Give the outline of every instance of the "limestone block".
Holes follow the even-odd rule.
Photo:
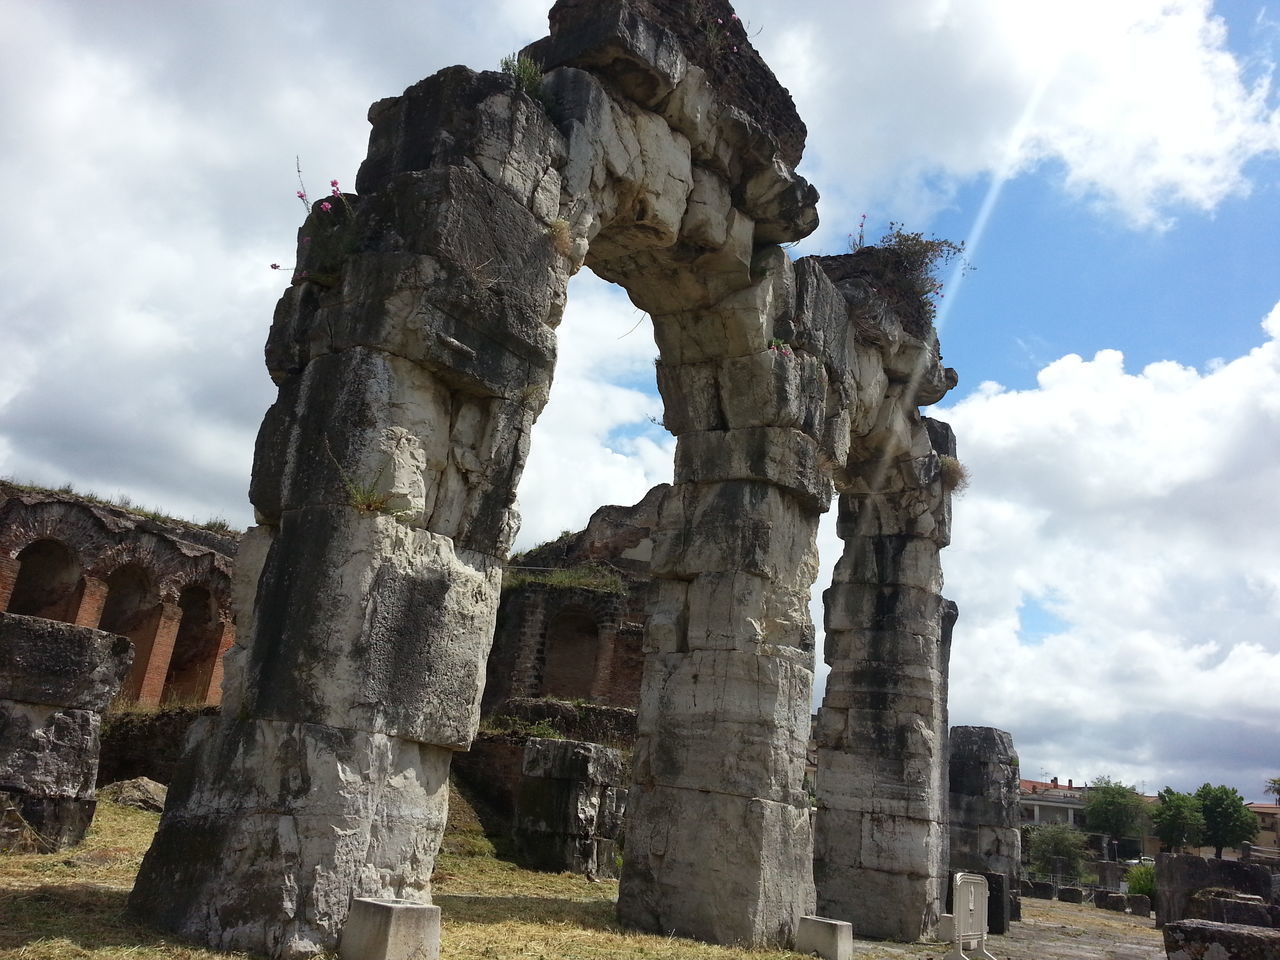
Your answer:
[[[516,526],[510,481],[523,470],[535,411],[521,402],[451,392],[428,371],[399,357],[376,351],[356,349],[317,358],[300,377],[288,379],[260,428],[250,495],[260,515],[276,520],[283,511],[311,506],[347,504],[394,515],[405,522],[453,538],[460,545],[495,557],[505,555]]]
[[[246,673],[246,709],[256,716],[395,735],[421,742],[463,749],[475,735],[486,659],[494,628],[501,574],[497,561],[456,549],[450,539],[408,527],[387,516],[365,514],[348,507],[314,507],[285,514],[264,568]]]
[[[644,106],[655,106],[670,93],[685,75],[688,63],[675,37],[659,24],[643,16],[625,0],[592,0],[591,3],[574,2],[557,4],[549,16],[551,35],[527,46],[523,52],[548,69],[565,65],[589,69],[594,73],[607,78],[629,99]]]
[[[657,386],[664,403],[663,425],[675,436],[694,431],[723,430],[728,427],[720,400],[718,384],[720,372],[719,364],[712,361],[671,365],[659,357],[656,367]]]
[[[63,622],[4,613],[0,617],[0,700],[69,708],[84,711],[100,711],[106,708],[117,692],[133,660],[133,646],[126,638]]]
[[[792,315],[795,309],[795,291],[794,268],[785,251],[776,246],[765,246],[756,251],[751,264],[751,275],[759,279],[754,284],[728,296],[709,309],[654,314],[654,335],[664,362],[687,363],[759,353],[767,350],[774,333],[777,318]]]
[[[583,781],[595,784],[615,785],[622,781],[622,756],[619,750],[601,744],[582,741],[528,738],[522,764],[522,775],[531,778]]]
[[[1280,956],[1280,931],[1252,926],[1216,923],[1200,920],[1183,920],[1164,926],[1164,943],[1168,960],[1277,960]]]
[[[655,574],[688,579],[702,573],[725,573],[742,572],[808,590],[818,570],[815,543],[816,518],[802,509],[800,501],[772,483],[732,480],[721,483],[702,484],[682,482],[671,487],[663,498],[657,522],[651,532],[654,542],[652,569]]]
[[[1135,916],[1139,916],[1145,918],[1149,918],[1151,914],[1152,906],[1150,897],[1139,894],[1128,894],[1127,897],[1130,912]]]
[[[1057,899],[1062,902],[1079,904],[1083,902],[1084,890],[1078,887],[1066,886],[1058,888]]]
[[[343,960],[438,960],[440,945],[440,907],[407,900],[355,898],[341,935],[339,955]]]
[[[242,950],[282,957],[300,957],[336,947],[352,897],[397,898],[429,902],[431,872],[446,818],[449,751],[375,733],[275,721],[204,718],[195,724],[187,738],[188,760],[173,783],[157,837],[143,863],[128,906],[132,913],[163,929],[228,950]]]
[[[0,700],[0,783],[7,789],[35,796],[92,799],[94,795],[99,753],[100,716],[96,711],[64,708]]]
[[[730,223],[733,206],[729,186],[721,177],[701,166],[693,164],[691,170],[692,184],[679,234],[684,241],[711,249],[718,249],[729,241]]]
[[[27,794],[19,791],[0,789],[0,853],[49,853],[81,842],[92,820],[97,800],[63,796],[52,797]]]
[[[684,481],[703,484],[735,480],[762,481],[779,487],[795,497],[807,512],[818,513],[827,510],[834,495],[830,479],[821,468],[817,443],[813,438],[795,429],[778,427],[751,427],[724,431],[691,432],[680,436],[677,444],[675,469],[677,478]]]
[[[866,750],[856,753],[819,745],[818,752],[820,772],[817,787],[818,803],[826,811],[856,811],[868,814],[882,814],[922,821],[940,818],[942,812],[927,762],[913,762],[907,758],[889,758],[869,746]],[[915,769],[913,775],[908,775],[904,770],[909,765]],[[921,761],[931,759],[916,752]]]
[[[634,781],[692,790],[710,790],[806,806],[807,798],[802,786],[812,673],[808,658],[800,651],[785,651],[791,655],[763,656],[728,649],[650,656],[646,663],[639,713],[639,738],[634,759]]]
[[[619,893],[618,914],[622,922],[648,932],[692,937],[719,943],[757,946],[791,943],[801,917],[814,912],[811,864],[812,839],[807,805],[797,806],[724,793],[639,784],[630,791],[627,821],[627,851]]]
[[[730,429],[772,426],[798,429],[815,439],[821,439],[826,403],[828,384],[825,370],[820,360],[808,353],[797,352],[788,347],[771,348],[760,353],[722,360],[720,382],[734,385],[734,389],[722,389],[724,416]]]
[[[833,572],[833,582],[841,584],[871,584],[903,586],[935,591],[942,590],[942,573],[938,546],[931,539],[903,535],[851,536],[845,539],[842,553]]]
[[[801,918],[797,932],[794,948],[796,952],[808,955],[814,954],[827,960],[853,960],[853,933],[851,924],[822,917],[806,916]]]
[[[853,631],[869,631],[873,634],[937,635],[940,620],[940,595],[933,590],[904,586],[883,586],[870,583],[835,583],[823,593],[826,628],[832,632]]]
[[[872,815],[843,814],[849,820],[840,825],[852,833],[838,837],[822,828],[825,811],[815,824],[814,874],[818,895],[818,910],[822,915],[849,921],[862,937],[912,942],[932,936],[940,916],[946,878],[945,865],[941,863],[941,830],[908,821],[914,829],[893,831],[893,836],[918,843],[930,837],[936,846],[911,849],[912,858],[921,865],[906,870],[900,859],[905,850],[897,853],[883,842],[874,844],[870,852],[873,861],[888,864],[888,869],[877,869],[861,862],[868,853],[857,850],[874,831],[858,820]],[[885,826],[893,820],[877,818]]]
[[[754,171],[743,185],[741,202],[744,210],[755,222],[755,240],[756,244],[785,243],[801,239],[814,231],[818,225],[817,201],[819,192],[814,187],[791,170],[781,157],[775,155],[770,163]]]
[[[401,96],[380,100],[369,109],[371,128],[368,154],[356,176],[357,193],[367,195],[383,190],[398,173],[464,166],[468,161],[522,204],[531,205],[545,175],[564,162],[564,142],[540,104],[516,91],[514,78],[495,72],[477,73],[459,65],[447,68],[405,90]]]

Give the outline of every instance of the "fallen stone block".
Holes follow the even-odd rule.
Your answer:
[[[1123,913],[1128,909],[1128,900],[1127,895],[1119,893],[1099,893],[1097,896],[1101,898],[1099,905],[1103,908],[1114,912]]]
[[[1030,886],[1031,889],[1027,895],[1033,898],[1050,900],[1054,899],[1054,888],[1052,883],[1047,881],[1031,881]]]
[[[1183,920],[1166,924],[1164,928],[1164,943],[1168,960],[1280,960],[1280,931],[1252,926],[1220,923],[1201,920]]]
[[[1057,895],[1057,899],[1062,902],[1071,903],[1083,903],[1084,897],[1084,892],[1081,888],[1068,886],[1064,886],[1059,889]]]
[[[804,954],[815,954],[827,960],[851,960],[853,945],[852,925],[848,922],[813,916],[804,916],[799,921],[795,942],[795,951]]]
[[[147,777],[138,778],[110,783],[98,790],[98,797],[116,804],[150,812],[162,812],[167,794],[167,787]]]
[[[1127,894],[1129,911],[1135,916],[1150,917],[1152,907],[1150,897],[1138,894]]]

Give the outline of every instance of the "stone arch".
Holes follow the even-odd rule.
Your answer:
[[[162,702],[203,703],[208,699],[220,650],[223,624],[219,621],[217,604],[213,594],[206,585],[191,584],[184,587],[177,596],[177,605],[181,612],[161,697]]]
[[[63,541],[50,538],[35,539],[17,553],[18,571],[6,612],[74,623],[82,577],[82,565],[75,551]]]
[[[563,699],[589,699],[593,696],[600,655],[601,633],[597,618],[585,607],[570,605],[555,611],[548,619],[545,632],[541,688],[541,695]]]
[[[842,636],[819,737],[846,787],[828,797],[855,840],[871,830],[859,802],[845,721],[857,706],[860,616],[872,610],[878,652],[912,641],[934,652],[908,696],[929,702],[928,722],[884,720],[890,742],[911,742],[909,762],[890,757],[876,772],[931,789],[936,780],[938,664],[936,551],[944,522],[936,444],[916,411],[949,386],[929,322],[906,324],[869,281],[868,257],[791,260],[781,245],[815,229],[817,192],[794,172],[805,134],[788,96],[743,35],[730,68],[685,5],[667,0],[559,1],[550,16],[552,35],[526,50],[547,70],[538,99],[504,75],[451,67],[370,108],[371,142],[352,197],[312,210],[301,232],[296,280],[279,302],[265,354],[279,393],[259,432],[250,495],[261,523],[242,543],[240,628],[219,727],[197,743],[131,896],[131,908],[186,936],[229,948],[292,955],[335,945],[351,896],[427,898],[451,751],[467,747],[473,735],[504,561],[519,522],[514,495],[536,419],[548,396],[568,278],[583,265],[619,285],[653,319],[665,426],[678,438],[674,474],[651,531],[656,598],[646,626],[644,676],[618,915],[631,926],[725,943],[786,943],[815,903],[810,803],[803,781],[816,636],[807,605],[817,570],[816,527],[839,479],[847,562],[827,611]],[[280,832],[314,810],[301,795],[282,813],[277,785],[305,783],[365,860],[339,863],[331,844],[281,850]],[[937,915],[937,818],[915,816],[913,793],[893,834],[920,841],[924,882],[901,899],[926,929]],[[243,881],[268,874],[302,877],[283,912],[280,897]],[[348,775],[373,753],[388,760],[357,784]],[[708,0],[727,29],[742,30],[725,0]],[[899,584],[917,589],[903,603],[876,604]],[[824,862],[849,854],[828,829]]]

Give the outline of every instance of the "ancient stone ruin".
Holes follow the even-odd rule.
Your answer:
[[[129,905],[158,926],[212,945],[294,958],[334,947],[354,897],[430,901],[430,877],[445,818],[450,757],[474,737],[503,564],[519,521],[514,498],[535,420],[548,396],[568,278],[583,265],[621,286],[653,321],[665,425],[678,439],[673,485],[663,493],[651,535],[656,597],[644,631],[644,663],[618,914],[637,929],[743,944],[786,943],[816,903],[865,932],[913,939],[932,931],[945,872],[945,683],[950,620],[936,555],[950,532],[944,458],[955,454],[949,430],[918,415],[956,381],[943,365],[921,286],[887,249],[793,262],[781,246],[815,229],[817,192],[795,173],[806,129],[724,0],[709,0],[698,23],[677,0],[560,0],[550,14],[551,36],[526,49],[543,73],[540,83],[453,66],[370,108],[371,142],[353,194],[315,205],[300,233],[296,281],[279,302],[266,353],[279,393],[259,432],[251,494],[259,522],[242,541],[237,572],[238,641],[227,656],[222,718],[197,730]],[[819,726],[818,885],[804,776],[815,637],[807,603],[817,569],[815,527],[838,487],[845,552],[827,600],[829,685]],[[883,914],[876,928],[860,902]]]
[[[133,665],[120,693],[123,700],[151,707],[163,703],[218,703],[222,686],[222,654],[231,646],[235,633],[230,600],[230,577],[237,545],[235,536],[176,521],[162,520],[65,492],[37,490],[0,482],[0,610],[92,628],[128,637],[134,645]]]
[[[101,713],[118,693],[134,656],[130,640],[83,626],[0,612],[0,851],[50,851],[81,842],[94,814]]]

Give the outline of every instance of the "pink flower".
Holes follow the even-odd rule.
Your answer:
[[[336,187],[334,187],[331,192],[331,196],[338,197],[341,195],[340,190]]]
[[[295,194],[298,198],[305,201],[306,199],[306,195],[304,191],[300,190]]]
[[[732,53],[736,53],[738,52],[738,48],[735,44],[732,48]]]
[[[309,243],[311,242],[311,238],[309,237],[303,237],[301,242],[304,243]]]
[[[740,17],[736,14],[732,14],[730,19],[734,21],[738,21]]]
[[[328,212],[332,209],[332,205],[328,201],[324,201],[319,204],[321,211]]]
[[[339,182],[336,178],[330,181],[330,186],[336,190],[339,186]]]

